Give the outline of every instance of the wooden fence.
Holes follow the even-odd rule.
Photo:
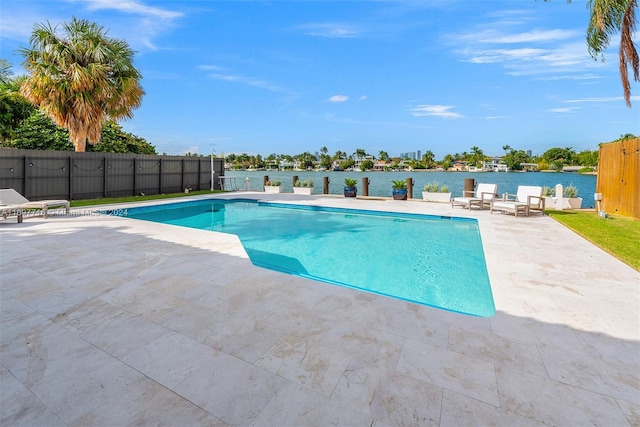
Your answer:
[[[640,219],[640,138],[635,139],[602,144],[599,151],[599,161],[596,191],[602,195],[601,209],[608,213],[615,213]]]
[[[205,190],[211,188],[212,164],[210,157],[193,157],[100,153],[84,153],[0,148],[0,188],[13,188],[31,200],[56,199],[76,200],[109,197],[119,197],[146,194],[150,195],[157,194],[182,192],[187,188],[194,190]],[[213,189],[219,189],[218,179],[223,173],[224,169],[223,158],[213,158]]]

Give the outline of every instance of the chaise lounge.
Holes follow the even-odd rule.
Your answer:
[[[497,184],[478,183],[473,196],[469,197],[455,197],[452,201],[452,207],[457,206],[461,206],[466,207],[470,210],[472,206],[477,206],[481,209],[485,206],[490,205],[491,201],[497,197]]]
[[[24,210],[26,209],[41,210],[42,214],[45,219],[48,217],[48,209],[54,207],[64,207],[67,214],[70,212],[70,202],[66,200],[52,200],[30,201],[23,196],[14,189],[0,189],[0,205],[13,205],[14,207],[18,207]],[[17,221],[21,223],[21,215]],[[3,210],[7,208],[4,206]]]
[[[1,204],[0,207],[0,215],[4,220],[11,216],[16,216],[18,224],[23,222],[23,211],[21,207],[17,205],[13,205]]]
[[[517,218],[519,213],[523,213],[525,216],[529,216],[531,211],[534,210],[540,211],[544,216],[545,208],[545,200],[543,196],[543,188],[540,186],[518,186],[517,193],[515,195],[507,193],[504,194],[502,199],[493,200],[490,205],[490,211],[492,214],[494,210],[506,213],[513,213]]]

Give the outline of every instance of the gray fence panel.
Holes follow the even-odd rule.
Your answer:
[[[180,159],[166,159],[162,161],[163,176],[162,183],[162,193],[175,193],[184,191],[185,187],[183,184],[183,161]]]
[[[55,158],[47,157],[27,157],[25,168],[25,197],[31,200],[54,199],[68,199],[70,196],[70,166],[69,157],[59,157]]]
[[[35,200],[61,198],[72,200],[106,197],[120,197],[134,195],[183,192],[187,187],[193,190],[208,190],[211,185],[211,159],[207,157],[192,157],[99,153],[84,153],[32,150],[21,150],[0,148],[0,188],[13,188],[30,199]],[[216,178],[223,175],[223,158],[213,158],[214,189],[220,189]]]
[[[143,159],[136,159],[136,195],[144,194],[151,195],[160,194],[160,173],[161,171],[159,159]]]
[[[101,198],[104,194],[105,174],[104,165],[106,160],[98,158],[73,158],[72,181],[72,195],[74,199],[88,199]]]
[[[2,184],[1,188],[12,188],[24,195],[24,157],[0,157],[0,181]]]
[[[134,170],[135,162],[134,158],[109,158],[107,161],[107,184],[106,197],[124,197],[134,195]]]

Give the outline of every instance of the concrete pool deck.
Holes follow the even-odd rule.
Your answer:
[[[236,236],[115,217],[89,216],[89,209],[74,209],[71,216],[0,221],[0,424],[34,426],[206,425],[221,426],[327,426],[596,425],[609,426],[640,425],[640,274],[551,219],[535,214],[527,218],[451,207],[447,204],[240,192],[216,197],[256,198],[285,202],[478,218],[497,311],[492,318],[476,318],[364,292],[277,273],[252,266]]]

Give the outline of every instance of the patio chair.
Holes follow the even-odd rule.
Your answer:
[[[497,191],[498,185],[496,184],[478,183],[473,196],[454,197],[452,201],[452,207],[457,206],[461,206],[466,207],[470,210],[472,206],[477,206],[481,209],[485,206],[490,205],[491,201],[497,197]]]
[[[20,206],[16,205],[10,205],[4,204],[0,206],[0,215],[4,220],[11,216],[16,216],[18,224],[23,222],[23,210]]]
[[[494,210],[509,213],[513,212],[516,218],[520,213],[524,213],[525,216],[529,216],[531,211],[534,210],[540,211],[544,216],[545,208],[545,200],[543,196],[543,188],[540,186],[518,186],[517,194],[504,193],[502,199],[493,200],[490,205],[490,211],[492,214]]]
[[[18,206],[22,209],[29,209],[40,210],[45,220],[48,216],[48,209],[52,207],[64,207],[68,215],[70,208],[70,202],[66,200],[50,200],[30,201],[23,196],[14,189],[0,189],[0,205],[14,205]]]

